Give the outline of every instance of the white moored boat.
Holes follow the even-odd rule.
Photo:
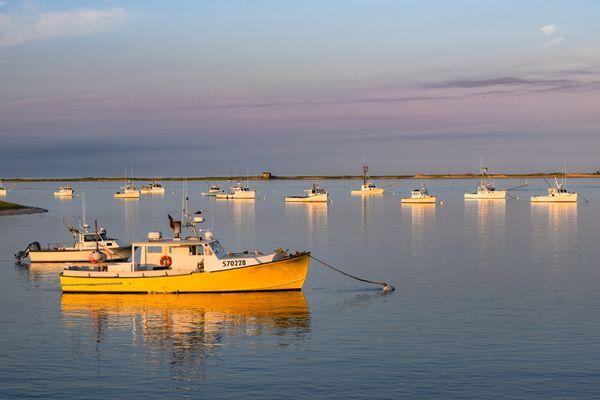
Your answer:
[[[568,191],[565,186],[565,178],[561,184],[555,176],[555,186],[548,185],[548,195],[537,195],[531,197],[531,203],[572,203],[577,202],[578,198],[578,193]]]
[[[90,261],[90,255],[97,250],[104,254],[106,261],[121,261],[129,259],[131,252],[131,247],[120,243],[118,239],[108,237],[105,229],[100,229],[97,233],[89,231],[89,226],[83,222],[80,228],[75,228],[66,218],[62,218],[64,223],[73,236],[74,242],[71,246],[67,246],[60,244],[53,244],[43,248],[38,242],[34,242],[29,245],[25,251],[17,253],[17,259],[23,259],[28,256],[32,263],[37,262],[55,263],[58,262],[86,262]]]
[[[6,196],[7,194],[7,190],[3,185],[1,179],[0,182],[0,196]]]
[[[74,191],[72,187],[67,185],[68,186],[63,186],[59,187],[58,191],[54,192],[54,196],[57,197],[73,197],[74,193]]]
[[[165,193],[165,189],[158,181],[154,180],[151,183],[146,185],[142,186],[141,191],[140,189],[141,194],[148,195],[164,195]]]
[[[131,182],[130,180],[126,185],[122,187],[120,191],[114,194],[114,198],[139,198],[140,196],[140,192]]]
[[[496,190],[493,182],[489,176],[488,172],[488,168],[481,166],[481,175],[480,182],[477,188],[477,191],[473,193],[465,193],[464,198],[468,200],[477,200],[481,199],[490,200],[495,200],[493,199],[501,200],[506,199],[507,195],[507,190]]]
[[[202,196],[209,196],[213,197],[218,195],[220,194],[224,194],[224,191],[220,189],[221,188],[217,185],[210,185],[209,188],[208,192],[201,192]]]
[[[350,191],[352,195],[370,195],[383,194],[385,189],[381,188],[377,188],[369,179],[368,172],[368,166],[366,162],[363,165],[363,183],[360,189]]]
[[[239,183],[231,187],[229,193],[220,193],[215,196],[218,199],[255,199],[256,193],[254,190],[250,190],[247,186],[245,186]]]
[[[328,202],[328,193],[317,185],[313,184],[311,188],[303,190],[306,192],[306,196],[285,196],[285,202]]]
[[[298,252],[290,254],[280,249],[268,254],[264,254],[256,250],[237,253],[226,252],[218,240],[214,238],[211,231],[205,231],[201,236],[194,225],[203,221],[201,216],[191,216],[184,207],[184,227],[192,229],[192,235],[188,237],[181,237],[182,221],[175,221],[169,216],[170,226],[173,231],[173,239],[163,239],[160,232],[149,232],[148,240],[132,243],[132,261],[125,263],[110,263],[93,267],[68,267],[60,275],[62,292],[111,293],[189,293],[300,290],[305,281],[309,265],[310,252]]]
[[[435,195],[429,194],[425,186],[420,187],[422,188],[412,190],[411,197],[404,198],[400,199],[402,204],[435,204],[437,199]]]

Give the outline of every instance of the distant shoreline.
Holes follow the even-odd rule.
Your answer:
[[[146,177],[137,177],[128,179],[135,181],[151,181],[155,179],[162,181],[234,181],[257,180],[267,181],[278,180],[361,180],[363,175],[310,175],[284,176],[270,175],[266,176],[264,175],[246,176],[217,176],[195,177],[163,177],[159,179]],[[378,180],[427,179],[478,179],[481,175],[472,173],[461,173],[457,174],[426,174],[404,175],[371,175],[369,179]],[[1,178],[6,182],[109,182],[124,181],[126,177],[65,177],[61,178]],[[560,172],[554,173],[522,173],[500,174],[489,174],[490,177],[496,179],[525,179],[562,177],[564,174]],[[600,179],[600,171],[595,172],[573,173],[566,173],[566,178],[595,178]]]

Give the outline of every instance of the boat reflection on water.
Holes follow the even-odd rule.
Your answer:
[[[418,258],[431,247],[432,242],[431,237],[432,232],[435,226],[436,210],[436,204],[416,203],[412,204],[401,204],[401,213],[403,221],[410,221],[410,234],[411,238],[410,242],[411,256]]]
[[[91,336],[98,343],[123,338],[117,332],[127,332],[133,346],[143,346],[144,351],[155,355],[158,361],[170,358],[169,363],[187,368],[193,363],[199,363],[215,354],[235,337],[246,337],[271,336],[275,338],[277,347],[285,346],[304,339],[310,330],[311,318],[306,299],[301,291],[290,292],[258,293],[159,295],[63,294],[61,298],[61,310],[63,325],[71,331],[71,335],[76,342],[81,342],[82,338]]]
[[[562,231],[571,231],[577,228],[577,203],[532,203],[531,206],[532,218],[540,224],[545,225],[545,228],[555,233]]]
[[[305,220],[308,233],[309,245],[312,248],[318,246],[327,246],[328,214],[328,203],[305,203],[285,202],[285,211],[290,220]]]
[[[226,207],[230,207],[233,227],[233,241],[242,248],[249,248],[254,247],[254,243],[250,239],[254,237],[256,221],[255,200],[253,199],[233,199],[226,202]]]
[[[533,227],[534,251],[542,253],[564,251],[573,251],[577,249],[577,203],[531,203],[531,214]]]
[[[474,235],[473,242],[478,244],[479,263],[486,266],[491,265],[506,252],[506,204],[505,200],[490,199],[481,199],[477,200],[465,200],[465,214],[466,232],[468,236]]]
[[[48,282],[57,283],[59,274],[63,271],[65,267],[76,265],[92,265],[87,263],[70,263],[62,262],[60,263],[38,263],[22,264],[21,267],[29,270],[29,277],[30,281],[35,282]]]

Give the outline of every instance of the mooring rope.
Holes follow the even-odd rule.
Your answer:
[[[362,282],[370,283],[371,284],[375,284],[383,286],[383,291],[394,291],[395,289],[394,287],[385,282],[374,281],[359,277],[353,275],[346,272],[327,263],[323,261],[318,259],[312,255],[309,256],[317,262],[341,274]]]

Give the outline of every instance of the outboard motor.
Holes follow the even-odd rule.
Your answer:
[[[22,260],[28,257],[30,251],[40,251],[41,249],[41,245],[37,242],[32,242],[27,246],[25,250],[21,251],[20,251],[15,254],[16,262],[20,264]]]

